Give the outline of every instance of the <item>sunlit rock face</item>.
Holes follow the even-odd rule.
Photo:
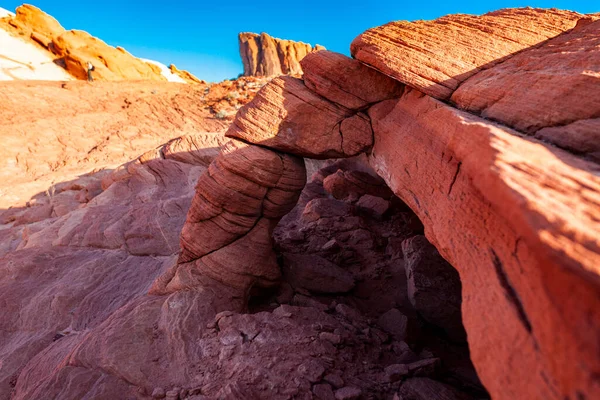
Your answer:
[[[2,296],[13,317],[1,332],[10,332],[3,354],[12,354],[0,381],[18,399],[39,398],[43,393],[75,400],[90,392],[96,397],[213,398],[433,398],[464,399],[486,397],[478,377],[493,399],[574,399],[599,397],[600,338],[600,166],[595,162],[594,125],[600,109],[594,98],[598,80],[592,79],[600,58],[594,41],[600,28],[594,17],[554,10],[512,9],[477,16],[448,16],[432,22],[396,22],[364,32],[352,44],[353,59],[325,51],[310,54],[303,59],[304,78],[276,77],[239,111],[225,134],[230,139],[217,154],[167,156],[176,145],[162,149],[156,159],[143,158],[102,178],[102,191],[77,210],[68,209],[71,197],[63,195],[65,216],[9,231],[14,244],[3,257]],[[307,184],[303,157],[339,159],[316,172]],[[545,77],[556,75],[558,84],[543,86]],[[127,194],[120,209],[111,200]],[[27,352],[13,351],[28,340]],[[79,281],[76,292],[67,280]]]

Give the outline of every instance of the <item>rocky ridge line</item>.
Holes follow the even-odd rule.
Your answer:
[[[238,34],[239,49],[244,68],[243,76],[276,76],[284,74],[293,75],[302,75],[302,69],[299,62],[308,54],[315,51],[323,50],[325,47],[318,45],[313,46],[304,43],[274,38],[265,33],[258,34],[246,32]]]

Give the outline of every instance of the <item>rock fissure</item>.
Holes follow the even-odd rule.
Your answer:
[[[460,167],[461,169],[462,162],[458,162],[456,168],[456,170],[453,177],[452,178],[447,194],[449,196],[452,192],[452,190],[460,172]]]
[[[509,301],[513,304],[515,312],[517,313],[524,328],[531,334],[533,329],[531,323],[528,318],[523,305],[517,293],[505,272],[501,261],[496,253],[493,249],[490,249],[492,260],[498,281],[503,289],[505,295]]]

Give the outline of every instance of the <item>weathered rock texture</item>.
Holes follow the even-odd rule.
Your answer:
[[[366,150],[372,143],[373,138],[369,119],[366,114],[348,109],[331,102],[308,89],[301,79],[285,76],[272,79],[251,102],[253,106],[241,109],[225,135],[282,151],[312,158],[328,158],[352,156]]]
[[[454,340],[465,340],[466,336],[462,325],[461,312],[461,287],[460,278],[456,270],[442,258],[436,248],[428,242],[424,236],[415,236],[404,241],[402,245],[405,261],[405,268],[408,284],[408,295],[412,304],[422,317],[431,323],[445,330],[448,335]]]
[[[324,50],[321,45],[312,46],[309,44],[274,38],[265,33],[258,34],[245,32],[247,33],[240,33],[238,37],[240,53],[244,68],[244,76],[275,76],[284,74],[297,75],[302,75],[302,69],[299,62],[308,54],[314,51]]]
[[[482,72],[465,81],[451,97],[451,101],[461,108],[508,125],[519,131],[600,162],[600,99],[598,95],[600,91],[600,18],[581,18],[573,30],[548,41],[537,48],[518,54],[496,67]]]
[[[389,268],[399,287],[409,286],[403,268],[415,270],[428,246],[420,230],[459,275],[462,293],[462,318],[474,366],[493,399],[576,399],[600,397],[600,167],[577,151],[569,152],[526,135],[500,106],[495,123],[476,114],[494,113],[492,106],[472,104],[469,87],[486,94],[487,77],[514,70],[532,54],[532,83],[561,64],[574,79],[586,80],[568,54],[586,48],[581,64],[594,69],[600,56],[593,45],[595,22],[575,13],[552,10],[516,9],[482,15],[445,17],[436,22],[394,23],[366,32],[353,42],[353,55],[384,75],[365,70],[350,58],[318,52],[305,62],[306,82],[292,77],[276,78],[239,112],[226,135],[232,139],[199,179],[191,200],[191,182],[200,167],[162,158],[148,161],[143,157],[125,167],[129,175],[120,181],[116,172],[103,179],[102,191],[83,209],[19,230],[8,230],[13,246],[7,249],[0,282],[14,292],[6,303],[15,310],[2,332],[8,332],[6,370],[0,378],[3,388],[15,387],[14,399],[48,397],[81,398],[86,387],[98,398],[203,395],[212,398],[312,398],[313,394],[348,399],[362,396],[385,397],[462,399],[469,396],[432,379],[445,365],[427,348],[417,356],[405,342],[429,336],[428,326],[419,324],[418,314],[448,330],[448,320],[409,296],[389,296],[386,284],[372,279]],[[57,296],[55,275],[66,265],[94,265],[78,258],[40,270],[49,249],[70,252],[91,246],[112,251],[112,257],[146,256],[152,267],[136,274],[136,292],[107,304],[87,297],[99,286],[85,283],[76,295]],[[275,233],[289,281],[277,294],[277,304],[295,303],[301,310],[284,305],[253,314],[243,314],[255,289],[273,286],[280,278],[270,236],[278,220],[299,201]],[[346,160],[318,172],[300,196],[305,174],[301,156],[320,158],[356,156],[364,151],[378,178],[367,167],[341,168]],[[575,134],[597,116],[591,100],[591,115],[582,105],[562,108],[558,119],[572,126],[561,135]],[[128,187],[139,207],[116,210],[103,197]],[[355,291],[354,300],[330,303],[310,293],[322,293],[327,281],[339,291]],[[22,292],[20,284],[38,277],[53,289]],[[527,93],[503,86],[515,104],[525,104]],[[522,118],[538,118],[546,129],[558,129],[553,118],[530,116],[525,108]],[[23,309],[35,304],[32,310],[46,309],[42,326]],[[88,317],[76,332],[61,329],[79,315]],[[98,191],[94,183],[83,195],[64,194],[66,208],[72,198],[91,196]],[[311,262],[329,270],[310,281]],[[453,382],[468,390],[470,380],[455,373]],[[473,112],[442,102],[460,91],[455,102]],[[181,226],[180,249],[173,245],[173,232]],[[374,297],[394,297],[384,310]],[[109,208],[110,216],[89,214],[103,210],[93,206]],[[415,221],[404,203],[417,215],[423,225]],[[59,329],[60,338],[51,343],[51,334]],[[438,349],[452,350],[437,338]],[[118,273],[134,273],[132,268],[118,268]],[[431,275],[426,281],[442,287]],[[190,206],[185,224],[181,215]],[[331,65],[346,76],[337,76]],[[392,82],[384,74],[407,85]]]
[[[38,82],[3,82],[0,92],[1,113],[0,134],[3,144],[4,157],[0,163],[0,208],[6,209],[11,206],[22,206],[35,195],[46,190],[54,183],[72,180],[95,169],[111,169],[154,149],[171,139],[182,137],[166,146],[165,152],[180,158],[201,157],[200,152],[213,152],[208,164],[218,152],[218,145],[226,142],[223,133],[237,108],[249,101],[264,82],[257,78],[242,78],[238,80],[209,85],[173,85],[166,82],[98,82],[93,85],[75,81],[66,83]]]
[[[87,63],[91,62],[94,66],[93,77],[97,80],[143,80],[166,81],[159,67],[135,57],[120,47],[113,47],[83,31],[77,30],[65,30],[57,20],[32,5],[25,4],[17,8],[15,16],[0,20],[0,29],[4,29],[20,38],[30,41],[40,46],[53,56],[54,62],[64,67],[68,73],[78,79],[87,80]],[[196,84],[199,80],[186,71],[178,71],[178,75],[182,77],[187,82]]]
[[[390,186],[423,220],[426,234],[445,259],[458,269],[463,285],[463,315],[473,359],[483,381],[495,398],[556,398],[597,397],[600,388],[594,378],[600,370],[599,348],[600,324],[599,274],[600,256],[600,188],[599,167],[579,156],[522,136],[517,129],[527,131],[529,126],[557,129],[556,123],[578,124],[563,134],[574,132],[587,140],[592,134],[585,130],[598,114],[595,103],[597,82],[594,71],[600,57],[595,46],[596,23],[579,14],[552,10],[521,9],[500,11],[480,16],[449,16],[433,22],[394,23],[365,32],[354,41],[351,51],[358,60],[421,91],[407,88],[398,98],[364,106],[374,138],[369,161]],[[279,150],[315,157],[346,156],[369,149],[370,143],[362,139],[354,151],[345,151],[344,119],[340,124],[341,148],[334,140],[337,123],[348,115],[337,112],[339,105],[360,107],[355,91],[323,90],[314,75],[326,76],[319,67],[305,67],[306,87],[299,81],[275,81],[239,114],[227,135]],[[425,94],[448,100],[457,88],[461,96],[455,99],[458,105],[504,122],[500,126],[435,100]],[[546,90],[539,79],[558,70],[563,84]],[[557,94],[563,90],[582,97],[563,108]],[[502,84],[507,101],[486,103]],[[549,115],[531,112],[532,106],[544,111],[548,102],[561,111]],[[511,89],[509,76],[533,77]],[[315,101],[310,93],[313,89],[332,102]],[[533,87],[538,88],[540,100],[532,104],[530,98]],[[331,64],[331,56],[324,52],[322,64]],[[512,113],[508,104],[525,105]],[[357,138],[367,137],[365,130],[359,129]],[[485,95],[480,98],[470,90],[480,91]],[[588,80],[587,89],[576,90]],[[380,98],[385,99],[390,92],[382,92]],[[347,60],[348,70],[355,61]]]
[[[524,8],[500,10],[480,16],[466,15],[449,15],[433,21],[421,21],[415,22],[397,21],[371,29],[358,36],[351,44],[351,53],[356,59],[394,78],[427,94],[440,99],[448,99],[462,82],[481,71],[492,67],[520,51],[528,49],[562,33],[574,27],[583,16],[577,13],[567,11]]]
[[[153,293],[172,292],[202,286],[197,277],[209,277],[226,285],[237,288],[247,294],[253,286],[264,287],[274,286],[281,277],[271,239],[273,229],[281,217],[288,213],[295,205],[306,180],[303,159],[232,140],[224,146],[221,154],[210,166],[208,172],[201,177],[197,185],[198,189],[191,206],[181,237],[181,251],[177,265],[154,286]],[[242,262],[232,262],[232,260],[245,260]]]

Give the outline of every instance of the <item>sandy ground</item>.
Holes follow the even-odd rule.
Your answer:
[[[71,80],[74,78],[62,68],[54,63],[52,58],[44,51],[31,44],[12,36],[7,32],[0,28],[0,81],[13,80],[49,80],[56,81]],[[4,10],[0,8],[0,17]]]

